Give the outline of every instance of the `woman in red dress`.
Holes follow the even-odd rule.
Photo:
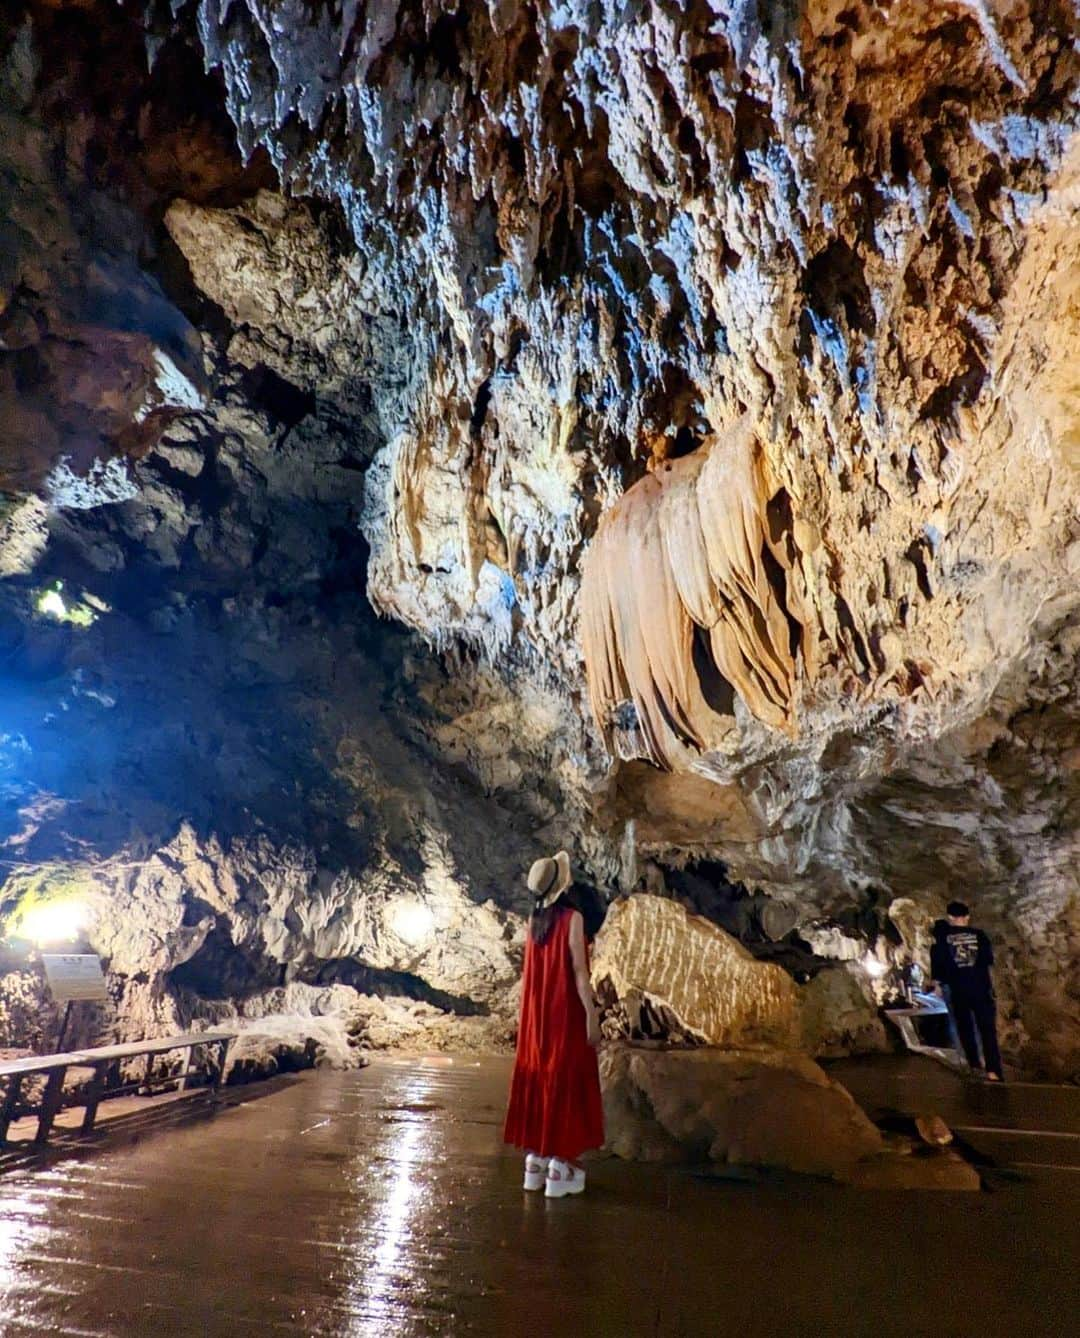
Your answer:
[[[532,1191],[544,1186],[547,1197],[557,1198],[584,1191],[586,1174],[577,1161],[583,1152],[603,1145],[603,1115],[596,1050],[599,1039],[599,1020],[590,985],[583,916],[562,899],[571,886],[570,858],[563,850],[554,857],[536,861],[529,872],[528,887],[535,897],[526,946],[516,1058],[504,1131],[504,1140],[526,1151],[524,1188]]]

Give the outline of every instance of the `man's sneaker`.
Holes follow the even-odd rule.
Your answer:
[[[585,1172],[557,1158],[551,1158],[547,1170],[545,1192],[546,1198],[556,1198],[583,1193],[585,1186]]]
[[[526,1191],[535,1191],[541,1189],[544,1185],[550,1159],[537,1156],[530,1153],[526,1155],[523,1186]]]

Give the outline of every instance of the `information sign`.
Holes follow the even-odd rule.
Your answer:
[[[49,987],[55,1001],[59,1003],[74,1001],[107,1001],[109,997],[99,956],[91,954],[41,954]]]

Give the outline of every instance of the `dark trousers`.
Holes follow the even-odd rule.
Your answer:
[[[1002,1077],[1002,1066],[996,1031],[996,1007],[993,995],[960,993],[954,989],[950,993],[950,1003],[962,1048],[971,1067],[976,1069],[985,1066],[986,1071]],[[976,1033],[976,1029],[982,1045],[982,1058],[981,1062]]]

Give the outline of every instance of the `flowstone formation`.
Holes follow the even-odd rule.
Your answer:
[[[729,731],[735,695],[755,717],[781,731],[795,734],[794,697],[797,662],[811,675],[817,661],[816,638],[805,633],[800,566],[781,519],[770,521],[768,508],[775,500],[759,475],[760,454],[747,421],[723,439],[706,441],[691,456],[663,464],[653,476],[638,482],[602,520],[586,561],[582,595],[582,642],[590,682],[592,711],[609,750],[627,758],[642,756],[665,770],[688,769]]]
[[[669,898],[641,893],[614,903],[596,940],[592,963],[592,979],[608,1038],[717,1047],[801,1051],[820,1057],[888,1048],[871,991],[853,975],[834,967],[823,967],[800,985],[780,963],[757,960],[732,934]]]
[[[998,983],[1007,1053],[1032,1071],[1071,1073],[1080,1065],[1077,700],[1080,459],[1076,423],[1080,23],[1073,5],[991,0],[891,3],[435,3],[325,7],[294,0],[151,2],[122,9],[30,6],[3,30],[5,104],[52,149],[19,159],[20,209],[49,211],[52,246],[28,243],[4,299],[20,335],[4,345],[5,420],[50,426],[6,434],[5,486],[13,491],[0,546],[11,641],[124,707],[123,680],[152,678],[144,655],[117,656],[109,627],[160,637],[164,681],[199,682],[199,666],[257,662],[240,693],[216,670],[206,681],[206,712],[244,759],[242,792],[287,793],[296,758],[313,778],[351,757],[344,786],[322,789],[318,820],[348,828],[359,776],[371,782],[364,809],[418,899],[448,861],[464,907],[491,901],[506,918],[501,943],[521,932],[516,874],[536,849],[569,842],[595,882],[629,892],[651,868],[661,892],[704,869],[761,890],[789,916],[785,957],[839,961],[859,997],[885,989],[895,966],[925,953],[927,925],[949,896],[970,892],[999,947]],[[375,845],[331,856],[303,829],[311,788],[261,806],[240,800],[237,839],[295,840],[310,878],[290,882],[270,959],[293,952],[311,901],[369,867]],[[97,290],[89,277],[103,235],[139,302],[84,377],[59,371]],[[209,842],[227,786],[190,765],[183,791],[158,798],[152,839],[107,850],[137,863],[169,849],[185,820]],[[95,613],[92,637],[47,654],[33,602],[56,579]],[[382,804],[377,778],[402,747],[425,773],[404,825]],[[77,514],[44,484],[66,452],[74,476],[125,481]],[[514,973],[488,927],[469,997]],[[73,813],[63,786],[34,781],[36,813]],[[432,989],[453,985],[448,949],[413,972]],[[154,372],[163,349],[193,389],[165,393]],[[366,938],[358,960],[411,972],[405,947],[384,955]],[[235,699],[267,703],[259,724],[228,718]],[[433,811],[460,784],[471,816]],[[419,639],[367,621],[364,599]],[[142,792],[107,762],[106,789]],[[467,851],[437,856],[465,829],[478,835]],[[101,838],[78,836],[79,859],[99,857]],[[270,720],[285,722],[279,756],[268,744]],[[203,366],[181,359],[195,331]],[[338,659],[349,628],[365,647]]]
[[[682,1028],[687,1039],[716,1046],[796,1048],[799,1041],[799,992],[790,975],[777,965],[757,962],[736,940],[700,917],[691,916],[673,901],[640,894],[612,906],[597,941],[592,964],[592,979],[602,1005],[608,998],[621,1010],[629,1034],[640,1034],[648,1028],[642,1016],[644,1009],[656,1015],[656,1031],[668,1036]]]

